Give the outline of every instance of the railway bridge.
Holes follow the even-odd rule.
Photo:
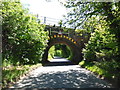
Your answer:
[[[45,29],[45,30],[49,32],[49,36],[48,45],[45,50],[42,58],[42,62],[44,63],[49,62],[48,59],[48,52],[51,47],[56,44],[64,44],[68,46],[69,46],[70,50],[71,48],[72,53],[72,57],[71,61],[75,64],[78,64],[83,58],[82,50],[84,47],[84,42],[85,44],[88,40],[88,36],[86,39],[86,35],[82,36],[84,35],[81,36],[77,34],[79,33],[76,33],[74,29],[70,29],[70,28],[65,31],[65,30],[60,27],[51,26],[47,25]]]

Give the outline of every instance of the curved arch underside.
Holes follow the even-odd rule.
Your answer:
[[[47,46],[45,51],[43,55],[42,62],[44,63],[48,62],[48,52],[51,47],[56,44],[64,44],[70,47],[71,50],[73,54],[72,60],[71,61],[75,64],[77,64],[83,59],[82,54],[82,50],[80,46],[79,48],[77,44],[72,38],[66,37],[68,36],[56,35],[58,36],[54,35],[56,36],[51,36],[48,43],[48,46]]]

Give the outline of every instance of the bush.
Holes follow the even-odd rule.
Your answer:
[[[66,45],[62,45],[62,49],[61,47],[62,51],[62,57],[67,58],[69,58],[70,57],[72,53],[71,49],[67,46]]]
[[[105,77],[115,78],[119,76],[120,76],[120,74],[117,69],[118,67],[119,69],[120,64],[120,63],[119,63],[114,60],[109,61],[97,62],[89,62],[84,60],[80,62],[79,65],[81,65],[81,66],[86,68],[91,71],[97,73],[99,75],[101,75]]]
[[[64,58],[68,58],[72,56],[72,53],[71,49],[67,46],[63,44],[58,44],[56,45],[55,46],[55,56],[59,56]]]
[[[109,28],[109,23],[105,21],[103,17],[99,17],[101,18],[97,20],[98,23],[93,22],[95,23],[93,28],[95,29],[91,32],[91,36],[87,44],[86,43],[84,50],[83,48],[84,60],[86,61],[79,63],[81,64],[86,68],[90,70],[106,77],[118,77],[120,74],[119,72],[120,68],[119,54],[118,49],[119,47],[118,42],[115,36],[115,34],[111,33],[110,30],[112,28]],[[93,63],[91,66],[90,63]]]
[[[63,57],[62,56],[62,50],[56,50],[55,52],[55,56]]]
[[[86,45],[86,46],[83,50],[84,55],[84,59],[89,60],[99,60],[97,61],[106,60],[111,60],[111,58],[113,58],[117,57],[118,53],[118,44],[114,34],[111,34],[109,31],[109,27],[108,29],[107,22],[105,20],[101,19],[99,22],[99,24],[95,24],[97,25],[93,28],[95,29],[93,33],[91,33],[91,35],[90,39]]]
[[[25,64],[30,63],[28,64],[34,63],[38,63],[41,59],[43,52],[47,44],[46,39],[47,41],[47,32],[44,31],[44,25],[40,25],[37,21],[37,19],[34,15],[28,14],[28,11],[22,8],[22,6],[20,2],[13,2],[9,1],[7,2],[2,2],[2,7],[3,5],[2,12],[3,13],[2,16],[3,22],[2,26],[3,28],[2,32],[3,36],[2,35],[3,49],[3,63],[4,61],[4,60],[11,61],[11,63],[16,64],[18,61],[21,64]]]
[[[54,58],[55,50],[55,46],[53,46],[49,49],[48,54],[48,58],[49,60]]]

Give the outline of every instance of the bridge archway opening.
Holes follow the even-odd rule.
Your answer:
[[[82,54],[82,49],[77,46],[77,41],[76,43],[74,39],[73,41],[73,39],[63,35],[53,35],[55,36],[51,36],[48,43],[48,46],[47,46],[43,55],[42,62],[45,63],[49,62],[48,59],[48,52],[51,47],[57,44],[62,44],[66,45],[70,48],[72,52],[72,56],[71,61],[72,62],[75,64],[77,64],[83,59]]]
[[[73,55],[73,53],[71,49],[68,45],[64,44],[56,43],[55,45],[51,46],[48,52],[48,61],[52,61],[53,59],[57,57],[64,58],[68,60],[71,60]]]

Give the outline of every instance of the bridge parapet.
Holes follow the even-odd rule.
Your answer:
[[[46,25],[45,30],[46,31],[50,32],[49,33],[49,36],[54,35],[61,34],[66,35],[70,37],[72,37],[74,32],[74,30],[73,29],[65,30],[59,26],[52,26]]]
[[[56,38],[54,37],[61,38],[68,38],[68,41],[70,39],[75,41],[76,42],[76,46],[77,44],[80,48],[81,46],[84,47],[85,46],[84,43],[87,43],[89,38],[89,34],[88,37],[85,37],[88,35],[84,35],[84,33],[81,37],[78,32],[77,34],[74,29],[68,28],[66,28],[64,29],[59,26],[54,26],[46,25],[45,30],[49,32],[49,37],[51,37]],[[61,35],[62,35],[62,36],[61,37]]]
[[[64,44],[68,46],[68,48],[69,46],[72,52],[72,57],[71,61],[75,63],[76,64],[77,64],[81,61],[83,57],[82,50],[84,46],[84,42],[86,42],[85,40],[85,36],[76,35],[78,34],[74,32],[76,31],[72,29],[67,30],[63,30],[63,29],[59,27],[47,26],[45,30],[49,32],[49,39],[48,46],[47,46],[43,55],[43,59],[42,57],[43,64],[44,62],[48,62],[47,57],[48,59],[48,52],[51,47],[56,44]]]
[[[46,25],[45,30],[46,31],[50,32],[49,33],[49,39],[48,46],[46,48],[42,58],[42,62],[44,63],[48,62],[47,57],[48,59],[48,52],[51,47],[56,44],[64,44],[68,46],[68,48],[69,46],[72,52],[72,57],[71,61],[75,63],[76,64],[78,64],[83,58],[82,49],[83,49],[85,45],[84,43],[87,43],[89,38],[86,33],[85,34],[80,32],[78,33],[76,33],[74,29],[70,28],[65,28],[58,26],[52,25],[54,26],[48,25]],[[45,17],[44,23],[46,22],[46,18]],[[82,34],[81,36],[79,35]],[[85,37],[87,36],[87,38]]]

